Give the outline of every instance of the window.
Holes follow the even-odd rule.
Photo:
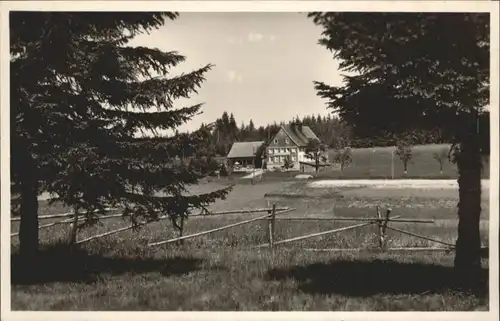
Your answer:
[[[289,153],[290,153],[290,148],[286,148],[286,152]]]
[[[273,157],[275,156],[271,157],[271,162],[274,163],[275,161],[275,157]]]
[[[285,138],[285,143],[288,144],[289,144],[289,138]]]
[[[276,138],[274,141],[274,144],[278,144],[278,140]]]
[[[273,150],[271,147],[269,150],[268,148],[268,153],[271,154],[273,154]]]
[[[296,161],[296,156],[293,154],[291,158],[293,161]]]

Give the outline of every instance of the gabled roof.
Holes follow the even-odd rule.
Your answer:
[[[234,142],[227,156],[227,158],[242,158],[253,157],[254,155],[257,151],[260,146],[264,144],[264,141],[256,141],[252,142]]]
[[[290,138],[297,146],[302,147],[306,147],[310,140],[319,140],[319,139],[310,128],[310,127],[302,125],[302,126],[295,124],[290,124],[288,125],[282,126],[282,128]]]

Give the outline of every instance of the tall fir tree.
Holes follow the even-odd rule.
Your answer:
[[[229,122],[230,132],[233,139],[235,139],[238,131],[238,129],[233,113],[230,114]]]
[[[316,13],[309,14],[315,23],[324,29],[319,44],[334,52],[334,57],[340,60],[340,69],[355,72],[350,76],[346,76],[344,86],[336,87],[317,82],[316,87],[320,96],[328,100],[328,106],[339,113],[341,117],[360,129],[382,132],[387,129],[386,135],[400,134],[406,131],[439,127],[455,141],[457,147],[456,160],[459,172],[458,237],[456,243],[455,267],[461,272],[464,280],[473,279],[480,268],[480,252],[481,242],[479,230],[481,207],[481,140],[477,125],[489,100],[490,18],[488,13]]]
[[[57,196],[52,199],[82,212],[85,223],[94,222],[106,207],[122,206],[127,217],[133,222],[155,220],[160,215],[170,215],[173,221],[188,215],[193,208],[206,206],[229,193],[229,188],[202,195],[186,196],[188,185],[197,183],[203,176],[199,170],[178,161],[182,157],[198,157],[208,142],[210,132],[204,129],[188,134],[178,134],[162,138],[159,131],[172,131],[189,120],[201,110],[201,104],[176,109],[173,102],[180,98],[189,98],[203,82],[205,75],[213,66],[208,65],[189,73],[178,76],[170,76],[170,69],[184,61],[185,57],[176,52],[166,52],[156,49],[128,46],[129,41],[138,34],[160,28],[165,22],[177,18],[177,13],[97,12],[10,12],[11,172],[13,191],[20,199],[14,211],[21,215],[20,235],[20,256],[28,261],[35,258],[38,250],[38,195],[45,191]],[[139,132],[153,132],[153,138],[136,138]]]

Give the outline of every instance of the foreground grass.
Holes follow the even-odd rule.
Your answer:
[[[12,309],[17,310],[248,310],[369,310],[409,310],[430,311],[453,310],[488,310],[487,274],[488,260],[484,260],[482,282],[471,289],[463,289],[453,274],[453,253],[439,252],[395,252],[387,253],[355,252],[317,252],[305,250],[312,248],[375,248],[377,235],[375,225],[292,243],[278,247],[272,255],[268,249],[254,249],[255,245],[267,242],[267,222],[258,222],[185,241],[183,245],[168,245],[148,248],[148,243],[177,236],[167,221],[151,224],[137,231],[128,231],[86,243],[77,251],[70,252],[63,247],[53,246],[67,234],[63,227],[41,230],[41,239],[46,248],[36,266],[28,275],[20,273],[17,257],[17,241],[13,239],[12,274]],[[449,212],[427,212],[421,208],[404,216],[436,217],[440,220],[437,224],[397,224],[401,228],[452,243],[456,240],[456,221]],[[368,217],[367,209],[349,207],[349,202],[336,202],[336,212],[332,214],[329,208],[332,204],[332,200],[310,199],[307,208],[302,200],[274,200],[296,207],[298,211],[283,215],[294,216],[330,215]],[[291,222],[277,221],[276,240],[283,239],[349,225],[345,222],[317,221]],[[250,215],[232,215],[218,217],[190,219],[186,224],[185,235],[240,221]],[[388,246],[434,246],[431,242],[389,232]],[[128,225],[126,221],[115,219],[80,233],[80,238]],[[487,221],[483,226],[483,243],[487,245]],[[55,210],[44,205],[42,210],[45,214]],[[404,210],[396,207],[395,212]]]
[[[462,290],[453,275],[452,255],[434,253],[428,254],[359,254],[319,253],[281,249],[272,254],[267,251],[247,250],[239,248],[222,248],[214,250],[196,250],[190,247],[169,248],[168,250],[138,252],[127,250],[127,255],[115,244],[101,248],[96,253],[89,250],[70,254],[63,250],[46,251],[44,259],[39,262],[29,282],[17,279],[13,269],[12,306],[14,310],[134,310],[228,310],[232,311],[279,310],[327,310],[331,311],[354,310],[358,311],[395,310],[439,311],[444,310],[488,310],[487,285],[487,268],[483,272],[483,282],[471,290]],[[109,247],[116,248],[116,253],[109,253]],[[100,252],[106,248],[107,254]]]
[[[277,247],[274,253],[254,246],[267,242],[267,221],[261,221],[189,240],[183,243],[149,248],[148,243],[176,237],[177,233],[166,220],[150,224],[137,231],[130,230],[85,243],[77,250],[69,251],[56,243],[66,238],[68,226],[61,226],[40,230],[40,238],[44,248],[35,267],[24,274],[17,258],[18,240],[12,237],[12,278],[11,303],[14,310],[247,310],[369,310],[412,310],[427,311],[456,310],[488,310],[488,259],[484,259],[483,280],[472,288],[463,288],[453,274],[453,253],[439,252],[400,252],[376,253],[369,251],[377,246],[377,227],[371,226],[309,239]],[[457,236],[456,208],[458,199],[456,191],[434,191],[403,195],[401,191],[385,191],[384,195],[371,194],[362,189],[305,189],[305,183],[264,182],[254,185],[237,184],[226,200],[216,202],[209,208],[213,211],[265,207],[272,203],[297,209],[282,217],[375,217],[375,207],[392,208],[394,216],[435,219],[435,224],[399,224],[395,227],[453,244]],[[275,236],[277,240],[343,227],[352,223],[325,221],[277,221]],[[192,218],[186,222],[184,235],[206,230],[241,221],[261,214],[234,215]],[[432,242],[388,231],[388,247],[416,247],[437,246]],[[79,233],[79,239],[130,225],[126,220],[113,219]],[[486,198],[482,202],[483,210],[481,232],[483,246],[488,246],[488,203]],[[62,213],[70,210],[57,204],[50,206],[45,202],[40,202],[40,214]],[[193,187],[194,194],[222,187],[220,181]],[[362,252],[316,252],[309,249],[362,248]],[[11,231],[18,231],[18,223],[11,223]]]

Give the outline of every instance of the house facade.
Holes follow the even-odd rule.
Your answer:
[[[310,128],[299,123],[293,123],[281,127],[277,134],[272,138],[269,144],[266,148],[267,162],[267,167],[270,169],[278,167],[280,168],[284,166],[286,158],[289,158],[293,164],[292,169],[299,170],[300,166],[300,162],[306,162],[311,161],[305,157],[306,148],[310,140],[319,140],[319,139]]]

